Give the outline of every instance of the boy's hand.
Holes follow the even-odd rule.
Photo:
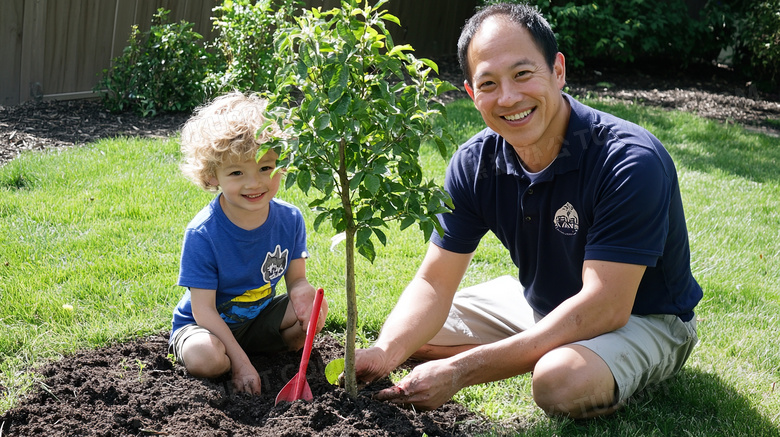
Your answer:
[[[234,365],[232,369],[232,384],[235,391],[241,393],[248,393],[254,395],[261,395],[261,381],[258,373],[253,365]]]
[[[307,283],[305,287],[298,287],[295,292],[290,294],[291,301],[302,332],[306,333],[311,315],[314,299],[316,292],[314,288]],[[328,306],[327,299],[323,298],[317,323],[316,332],[320,332],[325,324],[328,311]]]

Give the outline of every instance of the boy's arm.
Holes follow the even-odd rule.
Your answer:
[[[234,389],[240,392],[245,392],[253,394],[260,394],[261,386],[259,375],[244,351],[238,343],[227,325],[216,310],[216,290],[210,290],[190,288],[192,311],[198,325],[209,330],[213,334],[224,344],[225,352],[231,361],[232,381]]]
[[[291,261],[285,276],[285,281],[289,296],[292,303],[297,318],[304,333],[306,332],[311,314],[314,298],[316,293],[315,289],[308,281],[306,277],[305,264],[305,258],[299,258]],[[317,323],[317,333],[324,327],[328,309],[327,299],[323,298],[319,316]]]

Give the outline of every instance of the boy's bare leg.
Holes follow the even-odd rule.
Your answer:
[[[231,368],[231,363],[229,358],[226,353],[224,345],[215,335],[203,332],[194,334],[187,338],[182,346],[182,359],[188,372],[195,377],[214,378],[222,375],[228,372]]]

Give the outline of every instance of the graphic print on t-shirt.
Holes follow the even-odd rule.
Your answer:
[[[240,324],[257,317],[268,301],[268,299],[272,294],[271,284],[268,283],[259,288],[248,290],[241,295],[236,297],[231,300],[218,305],[217,309],[224,321],[229,324]]]
[[[278,244],[273,253],[268,252],[262,266],[262,272],[264,280],[269,283],[273,280],[283,275],[287,267],[288,259],[288,251],[286,248],[283,252]]]
[[[554,228],[565,235],[575,235],[579,228],[579,220],[578,213],[571,204],[568,202],[556,212],[554,219]]]

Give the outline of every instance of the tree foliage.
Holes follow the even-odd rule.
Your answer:
[[[410,45],[394,45],[386,26],[389,22],[399,24],[397,18],[381,9],[386,0],[380,0],[373,6],[366,2],[361,6],[354,0],[343,0],[340,7],[325,12],[319,9],[304,10],[296,20],[296,25],[275,33],[275,57],[281,67],[276,73],[275,93],[271,98],[273,111],[268,117],[284,127],[285,136],[266,146],[280,148],[280,160],[288,166],[286,186],[296,184],[307,194],[313,187],[318,194],[309,206],[318,212],[314,225],[317,230],[326,220],[346,238],[346,285],[348,312],[346,365],[347,389],[353,396],[357,391],[354,376],[354,348],[357,314],[355,294],[354,249],[372,262],[376,255],[375,240],[385,245],[388,239],[383,231],[389,221],[399,221],[402,229],[417,223],[426,241],[440,226],[435,214],[449,210],[450,198],[435,182],[424,178],[419,158],[420,145],[427,140],[434,142],[443,158],[449,157],[453,140],[437,121],[445,115],[443,105],[433,102],[434,97],[455,87],[434,77],[438,67],[432,61],[413,57]]]

